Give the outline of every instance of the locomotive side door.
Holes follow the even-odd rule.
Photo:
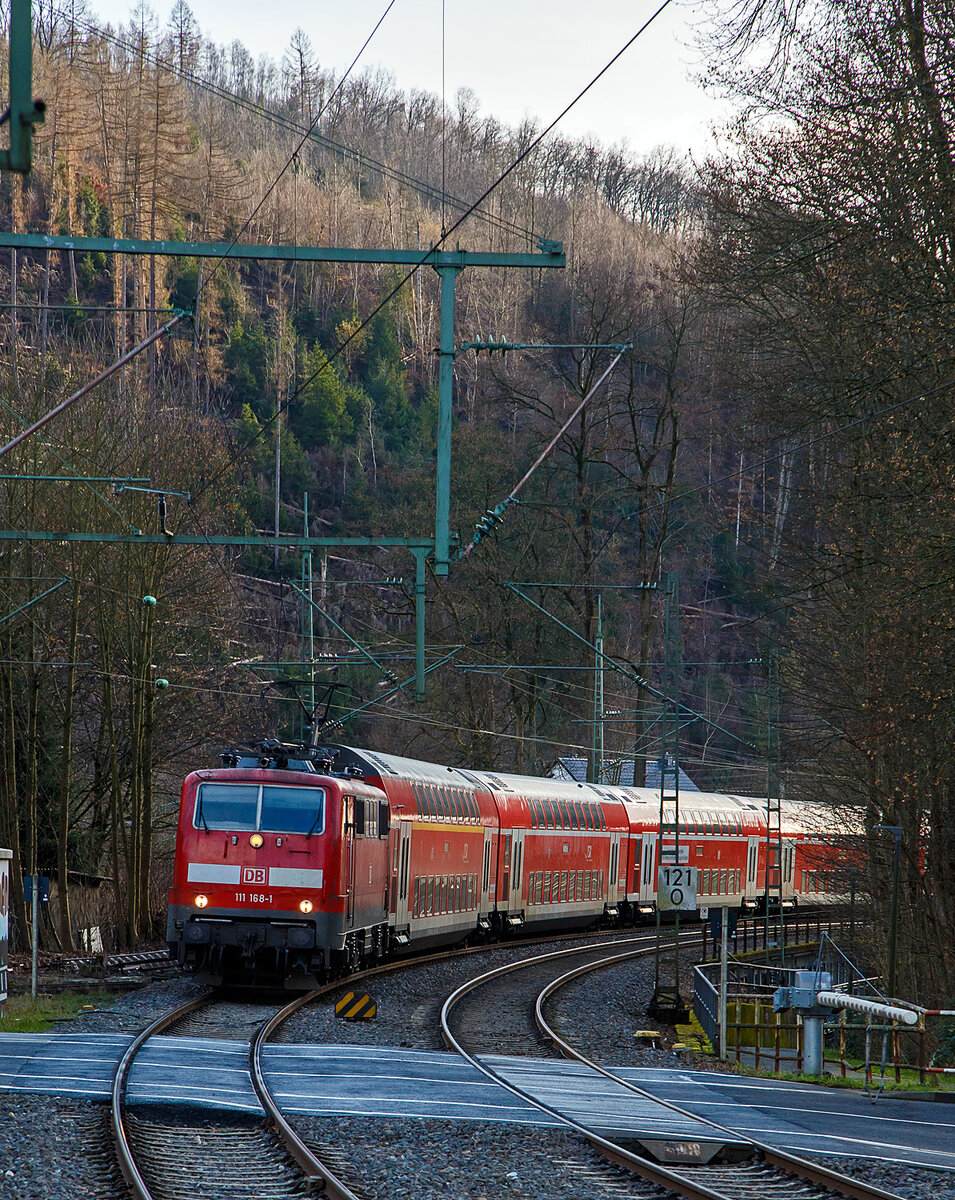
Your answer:
[[[356,862],[356,840],[355,831],[354,796],[343,797],[344,836],[343,855],[343,865],[346,887],[345,891],[346,897],[345,925],[349,927],[353,926],[355,913]]]
[[[516,912],[522,909],[522,888],[524,841],[524,829],[515,829],[511,843],[510,868],[510,892],[508,900],[508,909],[512,912]]]

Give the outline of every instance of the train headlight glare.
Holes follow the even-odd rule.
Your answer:
[[[208,897],[203,894],[197,894],[194,899],[194,903],[197,908],[205,908],[208,904]]]
[[[310,913],[313,909],[313,902],[308,899],[304,899],[299,903],[299,908],[302,913]]]
[[[262,846],[264,840],[261,834],[255,833],[249,839],[250,846],[257,849]]]

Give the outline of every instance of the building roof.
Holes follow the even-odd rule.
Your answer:
[[[634,785],[634,760],[621,759],[605,762],[600,783],[605,785],[629,787],[640,786],[659,789],[661,782],[660,764],[658,760],[646,759],[645,779]],[[564,756],[557,759],[549,774],[551,778],[581,782],[586,782],[588,760],[581,756]],[[681,792],[699,792],[699,788],[680,768],[679,773],[679,788]]]

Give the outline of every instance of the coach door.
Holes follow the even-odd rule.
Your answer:
[[[508,903],[509,910],[513,912],[519,911],[522,907],[522,886],[524,843],[524,829],[514,830],[511,845],[510,870],[510,893]]]
[[[620,897],[619,881],[620,869],[620,862],[619,858],[621,841],[621,835],[618,831],[611,834],[608,880],[608,889],[607,896],[609,905],[618,905]]]
[[[480,880],[481,911],[485,913],[493,910],[495,893],[496,869],[494,846],[496,831],[493,827],[484,826],[484,843],[482,859],[482,868]]]
[[[498,885],[496,895],[500,906],[507,909],[510,901],[511,859],[513,844],[513,830],[499,834],[499,850],[500,858],[498,870]]]
[[[757,836],[749,836],[748,841],[747,860],[745,884],[745,899],[750,900],[756,900],[759,894],[757,885],[759,850],[761,839]]]
[[[642,851],[639,882],[639,892],[641,903],[651,903],[655,901],[655,877],[657,837],[656,833],[644,833],[641,838],[642,846]]]
[[[397,898],[396,909],[396,925],[401,926],[408,924],[411,916],[410,878],[411,828],[412,822],[401,820],[399,826],[398,866],[396,885]]]

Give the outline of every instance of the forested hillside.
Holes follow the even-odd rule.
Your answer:
[[[592,754],[594,656],[572,633],[595,640],[599,591],[606,651],[657,685],[662,672],[659,593],[633,586],[680,575],[683,701],[700,716],[683,729],[682,766],[703,786],[764,794],[768,654],[779,653],[785,795],[865,806],[868,821],[904,825],[908,907],[925,911],[922,949],[946,942],[955,872],[951,806],[951,339],[947,329],[952,206],[950,51],[917,14],[870,23],[860,4],[833,6],[826,37],[779,25],[774,6],[754,2],[715,48],[728,87],[752,102],[723,160],[694,168],[662,150],[648,159],[551,135],[529,153],[451,239],[466,250],[533,250],[542,238],[564,242],[565,271],[466,269],[457,280],[456,343],[503,339],[537,345],[633,344],[497,528],[445,579],[428,576],[428,665],[428,699],[380,693],[414,675],[413,559],[405,551],[336,549],[312,559],[319,686],[334,683],[326,737],[463,764],[541,772],[563,753]],[[69,532],[287,533],[430,536],[433,525],[439,281],[430,267],[404,277],[387,267],[3,250],[3,431],[11,437],[182,309],[191,315],[61,418],[5,456],[0,491],[4,529]],[[142,9],[126,28],[104,29],[82,5],[39,10],[34,91],[48,102],[31,175],[0,183],[3,220],[13,232],[425,250],[535,142],[537,127],[504,128],[465,91],[447,109],[431,94],[402,94],[378,71],[336,80],[299,31],[279,64],[203,40],[184,2],[164,22]],[[293,680],[309,682],[302,555],[284,550],[2,541],[4,612],[31,605],[0,625],[3,837],[21,864],[116,879],[113,921],[121,945],[148,931],[166,884],[163,853],[181,775],[236,739],[303,733]],[[466,542],[482,513],[503,499],[612,360],[613,350],[561,348],[455,358],[452,523]],[[623,675],[605,673],[606,773],[654,754],[657,702]],[[763,46],[764,73],[735,69],[732,51],[773,34],[788,62]],[[563,628],[502,585],[524,581]],[[951,960],[935,952],[934,990],[951,990]],[[378,672],[340,630],[385,664]],[[873,886],[885,881],[875,836]],[[72,928],[61,888],[61,930]]]

